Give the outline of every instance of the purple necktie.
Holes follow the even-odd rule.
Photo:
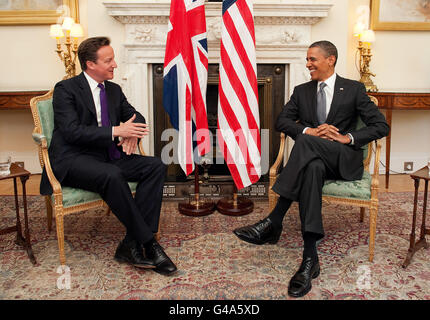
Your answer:
[[[100,89],[100,98],[101,114],[101,118],[102,126],[110,126],[110,121],[109,117],[107,100],[105,88],[103,84],[99,83],[98,86]],[[118,159],[120,158],[120,153],[116,147],[115,143],[113,140],[112,143],[109,147],[108,150],[109,156],[111,160]]]

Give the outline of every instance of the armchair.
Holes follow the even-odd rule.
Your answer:
[[[42,169],[45,167],[47,175],[54,193],[50,196],[45,196],[45,201],[47,209],[47,220],[48,230],[51,232],[53,215],[55,218],[60,261],[61,265],[65,265],[66,261],[64,246],[64,216],[80,211],[97,208],[109,208],[97,193],[92,192],[76,188],[62,186],[56,178],[52,170],[48,154],[48,150],[52,137],[54,125],[54,114],[52,100],[53,90],[51,90],[43,96],[34,97],[30,102],[33,119],[35,127],[33,131],[33,138],[39,148],[39,159]],[[138,182],[129,182],[129,186],[132,192],[135,193]],[[141,154],[144,155],[142,144],[137,145]],[[160,230],[155,236],[159,238]]]
[[[376,140],[364,147],[363,158],[364,173],[362,179],[353,181],[335,180],[327,180],[324,185],[322,191],[323,199],[323,203],[349,205],[360,207],[360,222],[363,222],[365,210],[365,208],[369,208],[369,261],[372,262],[374,257],[374,252],[378,204],[379,176],[379,164],[381,148],[381,144],[380,140]],[[270,169],[269,176],[269,206],[271,211],[275,207],[278,196],[272,189],[277,177],[279,169],[283,161],[286,137],[284,133],[281,133],[281,138],[279,152],[276,160]],[[375,146],[375,155],[374,159],[373,174],[369,170],[374,144]],[[365,125],[359,118],[357,127],[359,128]]]

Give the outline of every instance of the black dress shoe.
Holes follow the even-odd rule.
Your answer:
[[[288,290],[288,294],[293,297],[301,297],[305,295],[312,289],[311,280],[318,277],[320,273],[320,267],[319,263],[318,258],[304,257],[302,261],[301,265],[299,269],[291,279],[289,285]]]
[[[155,265],[152,260],[144,257],[143,252],[141,245],[136,242],[138,241],[131,241],[129,242],[121,241],[116,250],[114,258],[117,261],[121,263],[128,263],[136,267],[141,268],[155,268]]]
[[[276,244],[280,237],[283,228],[276,228],[270,219],[271,218],[266,218],[253,225],[238,228],[233,231],[236,236],[245,241],[254,244],[261,245],[267,243],[272,244]]]
[[[154,271],[160,274],[168,276],[172,274],[177,271],[177,267],[175,265],[167,255],[161,246],[158,242],[154,241],[150,246],[146,248],[145,252],[147,258],[151,259],[155,266]]]

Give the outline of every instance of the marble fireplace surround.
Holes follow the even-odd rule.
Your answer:
[[[103,2],[108,14],[123,24],[125,31],[123,49],[121,62],[124,70],[121,82],[124,91],[129,100],[146,118],[148,123],[153,123],[152,64],[164,62],[164,57],[170,6],[170,0],[142,0],[138,1],[107,1]],[[309,76],[305,66],[306,51],[311,41],[311,29],[313,25],[328,15],[333,3],[329,0],[254,0],[254,14],[256,37],[257,64],[284,64],[286,68],[286,77],[285,100],[289,97],[295,86],[308,80]],[[221,2],[207,2],[205,5],[208,39],[209,63],[219,63],[219,46],[221,31]],[[144,149],[149,154],[154,154],[154,137],[145,140]]]

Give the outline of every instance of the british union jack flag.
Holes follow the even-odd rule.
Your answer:
[[[172,126],[178,131],[178,160],[183,170],[187,176],[194,170],[193,147],[193,135],[195,131],[199,157],[210,151],[211,146],[208,127],[206,104],[206,95],[208,68],[207,38],[205,17],[204,0],[172,0],[171,3],[164,66],[163,95],[163,104],[166,111],[169,115]]]

